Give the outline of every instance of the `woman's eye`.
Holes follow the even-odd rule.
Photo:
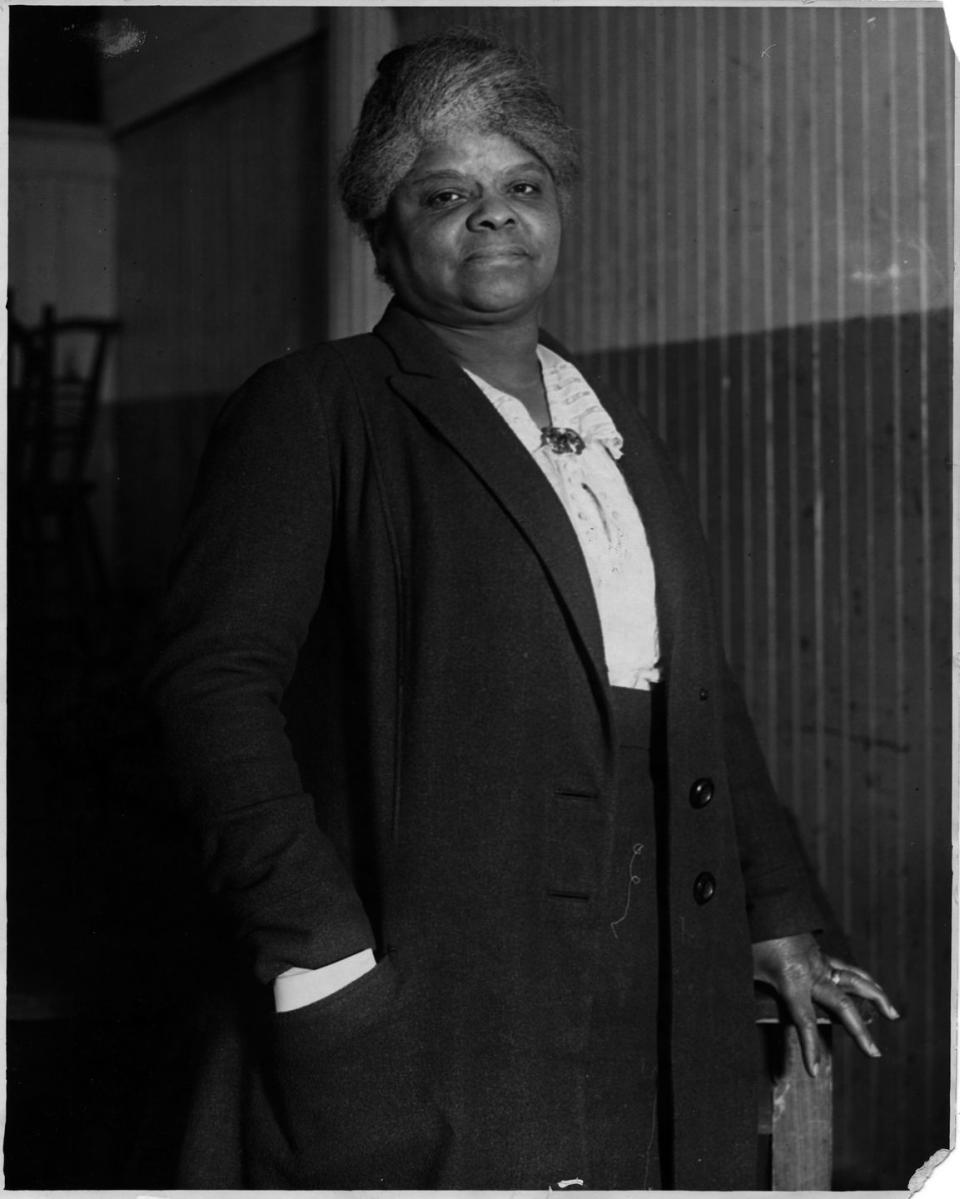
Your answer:
[[[457,202],[463,198],[463,193],[454,189],[443,189],[430,195],[427,199],[427,203],[428,207],[437,208],[441,208]]]

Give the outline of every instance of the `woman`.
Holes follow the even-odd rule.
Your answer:
[[[590,1188],[742,1188],[754,1185],[756,1121],[753,977],[776,985],[799,1028],[809,1070],[818,1064],[813,1001],[830,1008],[868,1054],[878,1052],[850,996],[872,999],[892,1019],[891,1004],[868,974],[821,953],[814,935],[824,922],[720,650],[700,533],[665,453],[631,406],[586,381],[538,325],[579,163],[571,132],[525,59],[483,38],[456,33],[389,53],[368,96],[340,178],[346,211],[363,229],[395,298],[373,333],[294,354],[259,371],[224,410],[203,465],[166,608],[167,647],[152,679],[172,762],[202,841],[207,876],[251,967],[216,1020],[190,1121],[183,1186],[541,1189],[577,1178]]]

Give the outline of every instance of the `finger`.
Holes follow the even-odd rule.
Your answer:
[[[867,971],[856,965],[847,962],[832,955],[825,955],[825,960],[830,968],[869,979],[870,977]]]
[[[829,980],[833,985],[874,1003],[879,1010],[887,1019],[896,1020],[900,1019],[900,1014],[891,1002],[882,987],[866,972],[829,958],[831,966]]]
[[[872,980],[863,980],[858,978],[851,980],[846,989],[861,998],[872,1002],[888,1020],[896,1020],[900,1019],[900,1014],[881,987]]]
[[[866,1055],[876,1058],[881,1056],[880,1051],[869,1031],[854,1001],[833,984],[828,982],[826,986],[817,986],[820,993],[817,997],[819,1003],[833,1013],[838,1021],[848,1032],[858,1046]]]
[[[877,989],[880,993],[885,995],[883,988],[869,972],[862,968],[831,956],[826,956],[825,960],[832,971],[840,973],[849,978],[856,978]]]
[[[804,1066],[810,1076],[816,1078],[820,1070],[821,1060],[821,1042],[817,1026],[813,1005],[785,995],[784,1000],[790,1017],[797,1030]]]

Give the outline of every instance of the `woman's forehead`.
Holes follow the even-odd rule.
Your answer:
[[[509,171],[516,169],[547,169],[540,159],[527,148],[507,136],[498,133],[479,131],[475,127],[439,132],[422,143],[405,181],[415,182],[421,176],[446,171],[465,174]]]

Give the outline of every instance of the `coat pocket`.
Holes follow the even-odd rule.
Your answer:
[[[399,976],[393,960],[386,956],[370,970],[331,994],[304,1006],[270,1016],[271,1034],[276,1043],[294,1042],[302,1035],[308,1035],[315,1045],[327,1044],[332,1048],[345,1046],[391,1012],[397,1002],[399,987]]]
[[[580,909],[585,911],[601,886],[608,825],[607,817],[599,796],[585,793],[559,792],[546,799],[546,821],[544,883],[547,895],[557,902],[556,908],[567,907],[572,913]]]
[[[316,1003],[271,1017],[265,1036],[264,1078],[267,1096],[289,1151],[280,1169],[283,1180],[273,1184],[308,1189],[416,1189],[430,1186],[439,1167],[447,1130],[445,1122],[430,1098],[423,1032],[416,1003],[411,998],[390,957],[346,987]]]

